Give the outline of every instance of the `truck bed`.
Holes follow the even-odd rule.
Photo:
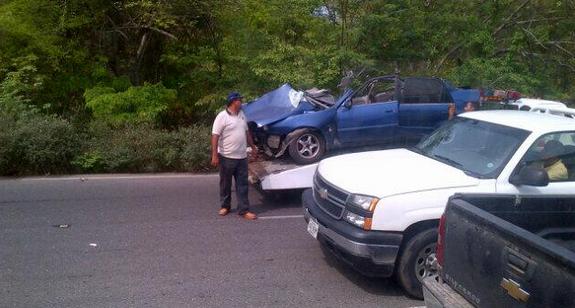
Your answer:
[[[442,279],[477,307],[575,307],[575,198],[558,196],[537,196],[529,197],[470,195],[460,195],[451,199],[445,213],[444,260],[442,271]]]

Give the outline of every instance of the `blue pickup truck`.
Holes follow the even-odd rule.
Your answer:
[[[470,101],[477,105],[480,98],[480,90],[456,88],[444,79],[429,77],[411,77],[401,78],[397,75],[390,75],[370,79],[355,89],[346,89],[340,97],[335,99],[323,90],[305,91],[296,91],[286,84],[244,106],[243,110],[246,115],[251,132],[259,147],[271,157],[280,157],[287,151],[294,161],[299,164],[309,164],[320,160],[329,151],[337,149],[370,145],[388,144],[407,145],[416,143],[421,137],[434,130],[442,122],[448,119],[451,113],[455,114],[463,111],[465,104]]]

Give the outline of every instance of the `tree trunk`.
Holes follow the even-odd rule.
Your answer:
[[[131,80],[132,84],[138,86],[142,85],[141,71],[141,67],[143,62],[143,60],[148,43],[150,34],[147,30],[142,36],[140,40],[140,44],[131,68]]]

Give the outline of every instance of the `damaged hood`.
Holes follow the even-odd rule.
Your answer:
[[[389,150],[365,152],[336,156],[322,160],[318,167],[317,172],[328,182],[348,192],[375,196],[380,198],[393,195],[450,188],[456,188],[476,186],[480,183],[478,179],[467,175],[460,170],[406,149],[393,149]]]
[[[259,127],[273,123],[295,114],[301,113],[300,102],[301,104],[304,92],[294,90],[289,84],[285,84],[280,87],[272,91],[267,93],[253,101],[243,106],[242,109],[246,117],[248,122],[254,122]]]

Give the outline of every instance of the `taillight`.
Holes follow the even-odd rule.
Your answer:
[[[445,246],[444,248],[445,234],[445,214],[443,214],[440,219],[440,221],[438,231],[438,235],[436,251],[436,256],[439,266],[443,266],[444,258],[444,252]]]

